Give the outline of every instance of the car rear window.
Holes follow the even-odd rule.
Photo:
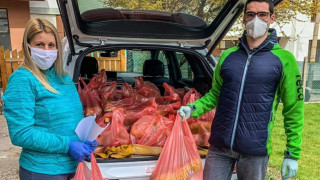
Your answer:
[[[212,2],[214,1],[198,1],[192,0],[187,2],[178,0],[160,1],[143,1],[143,2],[135,0],[128,1],[108,0],[78,0],[77,4],[79,12],[83,21],[87,22],[110,21],[114,20],[137,21],[157,21],[173,23],[187,26],[192,27],[203,27],[212,22],[227,2],[227,0]]]
[[[195,79],[204,78],[208,79],[207,84],[210,84],[212,75],[207,71],[208,65],[207,65],[195,56],[190,54],[186,54],[182,52],[178,52],[163,50],[154,50],[132,49],[123,49],[115,51],[97,51],[87,54],[86,58],[82,62],[80,74],[81,77],[88,80],[94,75],[103,69],[107,72],[108,78],[117,79],[119,80],[119,85],[124,82],[134,85],[134,77],[138,77],[140,76],[158,81],[161,78],[170,84],[180,88],[186,86],[192,86]],[[159,63],[163,65],[163,70],[159,70]],[[92,63],[97,64],[96,66],[90,64]],[[94,70],[90,70],[91,66]],[[148,67],[144,65],[149,64]],[[146,63],[148,61],[152,63]]]

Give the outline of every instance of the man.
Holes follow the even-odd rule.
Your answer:
[[[294,56],[289,52],[284,50],[279,46],[275,29],[269,29],[270,24],[274,23],[273,4],[267,0],[248,0],[245,8],[243,22],[247,29],[239,40],[239,45],[225,51],[222,55],[215,70],[211,90],[200,99],[189,105],[181,107],[179,111],[181,116],[191,117],[198,117],[215,108],[216,112],[212,127],[209,141],[210,147],[206,160],[204,171],[204,180],[226,180],[231,178],[233,169],[236,163],[238,179],[253,180],[265,180],[269,157],[271,153],[271,132],[275,119],[275,115],[280,99],[283,103],[284,124],[287,141],[282,168],[282,177],[285,179],[296,175],[298,167],[297,161],[300,157],[301,147],[301,137],[303,125],[304,107],[301,76]]]

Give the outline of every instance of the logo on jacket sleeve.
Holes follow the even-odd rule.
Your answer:
[[[297,75],[296,77],[297,79],[296,83],[298,96],[298,98],[297,96],[298,100],[303,100],[304,96],[303,95],[303,84],[301,75]]]

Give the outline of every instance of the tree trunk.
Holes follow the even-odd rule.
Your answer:
[[[316,58],[317,43],[318,39],[319,24],[320,20],[320,12],[318,12],[317,14],[316,12],[315,23],[313,35],[313,38],[311,48],[310,58],[310,62],[315,62]]]
[[[204,19],[204,8],[206,4],[206,0],[201,0],[199,6],[199,8],[197,12],[197,16],[203,19]]]

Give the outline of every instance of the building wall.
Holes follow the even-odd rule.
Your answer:
[[[11,45],[11,49],[13,50],[17,49],[19,52],[22,48],[22,42],[24,30],[27,23],[30,18],[29,7],[29,2],[27,1],[5,1],[7,2],[0,1],[0,8],[7,8],[9,25],[10,33]]]
[[[59,15],[51,14],[47,15],[49,14],[30,14],[30,17],[33,18],[42,18],[47,20],[53,24],[57,29],[59,34],[60,40],[62,40],[64,36],[64,29],[63,24],[61,18],[61,16]]]
[[[311,22],[310,17],[304,16],[299,14],[296,18],[302,21],[293,21],[289,24],[285,25],[282,29],[285,33],[286,34],[282,34],[279,27],[275,22],[273,26],[277,31],[279,37],[281,37],[279,43],[283,48],[291,52],[296,57],[297,61],[303,61],[304,57],[308,57],[311,46],[309,43],[313,38],[314,24],[315,23]],[[318,39],[319,41],[320,39],[320,32],[319,30]],[[320,49],[319,45],[316,49]]]
[[[57,29],[59,34],[60,39],[62,40],[64,36],[64,29],[61,18],[59,10],[57,4],[56,0],[46,0],[38,2],[32,1],[30,1],[30,11],[31,17],[38,18],[42,18],[46,19],[52,23]]]
[[[62,20],[60,15],[57,15],[56,17],[56,21],[57,27],[56,25],[59,35],[61,41],[65,35],[65,33]]]
[[[56,23],[56,15],[50,15],[36,14],[30,14],[30,18],[42,18],[47,20],[51,23],[56,27],[57,26]]]
[[[64,36],[64,31],[63,26],[58,8],[55,0],[33,1],[34,2],[24,1],[13,1],[8,0],[4,1],[0,1],[0,8],[6,8],[8,13],[9,28],[10,34],[11,50],[17,49],[19,52],[22,48],[23,35],[27,22],[32,18],[43,18],[51,22],[58,30],[61,41]]]

